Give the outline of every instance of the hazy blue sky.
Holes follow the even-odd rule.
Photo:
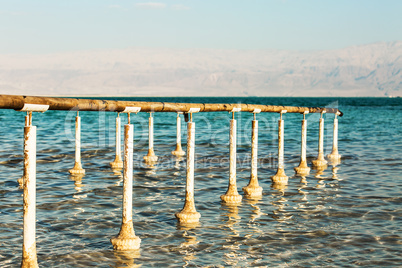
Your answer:
[[[402,40],[402,1],[398,0],[241,0],[195,1],[191,0],[153,1],[101,0],[35,0],[0,0],[0,53],[43,53],[76,50],[109,49],[132,47],[206,48],[231,49],[267,49],[271,48],[300,50],[311,49],[331,49],[376,42]]]

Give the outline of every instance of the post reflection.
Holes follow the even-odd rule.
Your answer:
[[[306,191],[307,185],[308,184],[307,180],[305,176],[302,176],[300,182],[302,185],[298,189],[298,193],[302,196],[301,201],[308,201],[307,194],[308,196],[308,192]],[[298,208],[305,208],[305,206],[301,203],[299,203],[298,206]]]
[[[120,174],[122,177],[122,169],[120,168],[113,168],[111,169],[113,173],[113,175],[119,176]]]
[[[273,214],[272,218],[279,222],[285,222],[293,217],[291,213],[286,210],[288,200],[285,196],[285,190],[287,189],[286,185],[278,185],[272,184],[272,188],[277,191],[272,194],[274,199],[272,203],[276,208],[277,209],[273,210]]]
[[[241,217],[239,214],[239,208],[241,205],[241,203],[227,203],[221,202],[221,210],[223,211],[222,216],[222,221],[225,223],[220,226],[222,228],[226,228],[231,231],[227,233],[226,242],[223,246],[223,248],[228,249],[230,252],[223,253],[224,257],[223,261],[224,261],[226,265],[236,266],[240,260],[239,254],[237,252],[242,244],[237,238],[240,234],[239,226]]]
[[[230,203],[232,204],[222,202],[221,209],[225,212],[222,216],[226,217],[228,218],[224,224],[223,223],[223,227],[226,227],[230,229],[232,233],[233,234],[229,236],[239,236],[239,232],[236,228],[240,222],[241,216],[240,218],[239,212],[239,208],[240,204],[238,203]]]
[[[72,181],[74,181],[74,189],[76,190],[76,194],[77,193],[83,192],[82,191],[83,186],[86,186],[82,184],[82,180],[84,176],[84,174],[77,174],[73,176],[71,175],[70,174],[69,179]]]
[[[258,197],[256,198],[246,198],[245,201],[247,204],[251,206],[252,210],[252,214],[250,215],[250,219],[248,223],[248,227],[252,230],[252,232],[258,235],[264,232],[258,227],[260,226],[256,220],[260,218],[263,215],[267,215],[267,214],[262,212],[260,206],[257,204],[261,204],[262,197]],[[250,238],[254,235],[250,234],[249,234],[244,237]]]
[[[175,162],[174,168],[178,170],[180,170],[182,165],[181,164],[181,163],[185,158],[178,156],[180,157],[176,157]]]
[[[154,165],[155,163],[153,162],[149,162],[145,164],[145,166],[148,170],[144,173],[148,176],[151,176],[155,174],[156,174],[156,170],[155,172],[156,166]]]
[[[336,180],[340,180],[338,177],[337,173],[339,169],[339,167],[334,166],[332,169],[332,179]]]
[[[123,173],[121,171],[123,170],[119,169],[112,169],[113,175],[117,176],[119,180],[115,182],[117,183],[114,185],[119,186],[120,186],[123,181]]]
[[[247,198],[245,199],[246,203],[250,205],[252,208],[252,215],[249,217],[251,218],[250,221],[253,222],[257,219],[261,217],[263,215],[265,215],[261,210],[259,206],[258,205],[262,199],[262,197],[259,197],[255,198]]]
[[[142,264],[135,264],[135,259],[141,258],[140,257],[140,250],[133,250],[131,251],[113,251],[116,259],[116,264],[112,267],[117,268],[121,268],[125,267],[126,268],[128,267],[133,268],[137,268],[142,266]]]
[[[326,178],[321,175],[323,175],[325,170],[327,169],[327,168],[326,164],[325,166],[317,167],[313,168],[317,171],[316,172],[314,176],[316,178],[320,179],[324,179]]]
[[[180,252],[183,256],[183,259],[184,263],[183,267],[187,267],[191,265],[191,261],[193,261],[197,259],[196,255],[196,251],[194,250],[194,246],[196,246],[199,242],[197,239],[196,234],[192,231],[190,236],[189,231],[190,230],[186,230],[183,232],[183,236],[186,240],[180,244]],[[181,229],[189,229],[185,227],[184,227]]]

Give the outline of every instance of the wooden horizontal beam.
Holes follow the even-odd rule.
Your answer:
[[[66,98],[43,97],[14,95],[0,95],[0,109],[8,109],[21,110],[25,104],[32,104],[49,105],[49,110],[66,110],[89,111],[109,111],[120,112],[124,111],[126,107],[141,107],[141,112],[182,112],[187,113],[192,108],[199,108],[201,112],[214,112],[225,111],[230,112],[235,108],[241,108],[241,112],[252,112],[259,108],[263,112],[270,112],[279,113],[285,109],[288,113],[303,113],[307,111],[310,113],[320,113],[324,111],[327,113],[337,113],[341,116],[344,114],[336,108],[308,107],[285,106],[249,104],[211,103],[181,103],[159,102],[131,101],[98,100],[92,99]]]

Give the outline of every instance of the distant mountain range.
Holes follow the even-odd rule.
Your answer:
[[[0,55],[0,94],[98,96],[225,96],[402,96],[402,41],[387,43],[377,43],[335,50],[317,51],[254,50],[183,49],[139,48],[131,48],[119,50],[102,50],[73,52],[39,55],[16,55],[6,54]]]

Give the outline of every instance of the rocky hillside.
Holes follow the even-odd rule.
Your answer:
[[[0,94],[54,95],[97,95],[120,96],[149,96],[153,95],[164,96],[243,96],[402,96],[402,41],[388,43],[376,43],[367,45],[350,47],[338,50],[318,51],[250,50],[184,49],[132,48],[122,50],[106,50],[71,52],[41,55],[0,55]]]

